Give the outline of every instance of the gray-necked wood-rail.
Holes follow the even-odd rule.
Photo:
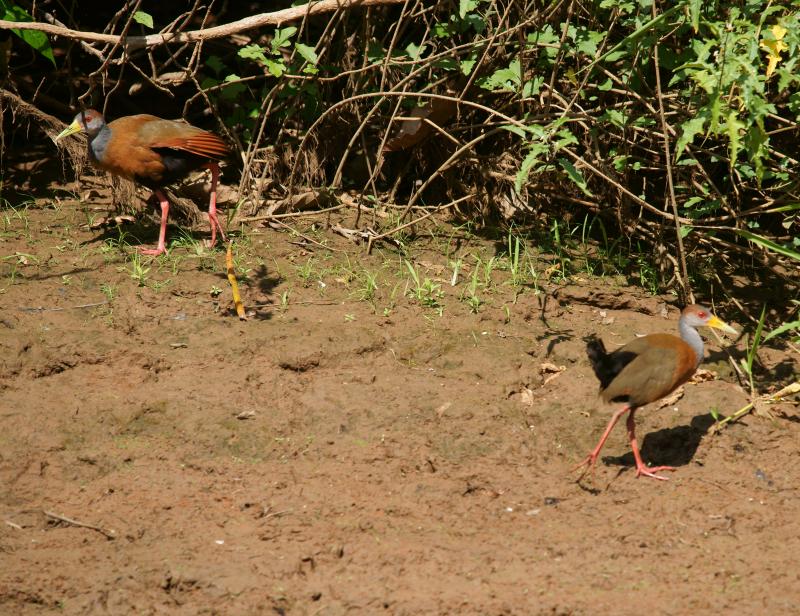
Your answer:
[[[208,215],[211,228],[211,244],[215,244],[217,228],[224,241],[225,236],[216,214],[216,191],[219,175],[218,161],[228,153],[228,148],[222,139],[216,135],[183,122],[162,119],[152,115],[142,114],[123,117],[106,124],[104,117],[96,110],[87,110],[76,115],[73,122],[55,138],[56,141],[69,135],[85,131],[89,138],[88,147],[90,159],[97,167],[151,188],[159,200],[161,209],[161,220],[158,244],[155,249],[139,249],[144,254],[157,255],[166,252],[165,241],[169,204],[162,188],[181,179],[195,169],[208,168],[211,172],[211,188]]]
[[[600,395],[606,403],[622,403],[623,407],[613,415],[598,444],[574,470],[586,466],[581,476],[593,468],[603,446],[614,426],[621,416],[628,411],[627,428],[631,447],[636,463],[636,476],[644,475],[662,480],[668,479],[655,473],[662,471],[674,471],[674,467],[665,466],[647,467],[642,460],[635,436],[634,414],[638,408],[662,398],[676,389],[690,378],[703,359],[704,348],[703,341],[696,328],[706,326],[719,329],[736,336],[736,331],[702,306],[690,305],[682,311],[678,325],[680,337],[668,334],[654,334],[635,339],[617,350],[608,353],[602,341],[593,337],[587,342],[587,354],[596,376],[600,382]]]

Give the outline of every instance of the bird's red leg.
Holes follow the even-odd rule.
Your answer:
[[[593,472],[595,464],[600,452],[613,428],[621,416],[630,410],[629,406],[625,405],[613,415],[604,432],[598,444],[582,462],[571,469],[572,472],[586,465],[587,467],[578,479],[582,478],[589,469]]]
[[[645,465],[641,457],[635,434],[634,410],[632,410],[627,419],[627,428],[631,447],[636,463],[637,471],[636,473],[637,477],[643,475],[665,481],[669,478],[655,474],[660,471],[676,471],[675,467],[668,466],[648,467]]]
[[[207,163],[206,167],[211,171],[211,183],[210,200],[208,213],[211,230],[211,238],[210,243],[213,247],[216,242],[216,232],[218,228],[223,241],[227,241],[225,235],[217,216],[216,203],[216,192],[219,176],[219,165],[215,162]]]
[[[159,189],[155,189],[154,193],[160,202],[161,212],[161,219],[158,243],[157,247],[154,249],[148,249],[140,247],[138,249],[141,254],[148,255],[159,255],[166,252],[165,242],[167,221],[169,208],[169,204],[166,195]]]

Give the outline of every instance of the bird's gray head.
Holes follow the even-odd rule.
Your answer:
[[[91,140],[100,132],[105,125],[105,121],[102,115],[97,110],[90,109],[81,112],[76,115],[73,121],[66,129],[56,136],[55,141],[57,141],[64,137],[80,132],[85,132]]]
[[[682,312],[681,317],[681,321],[692,328],[706,326],[719,329],[733,335],[737,335],[737,331],[717,317],[708,309],[700,305],[694,304],[686,307]]]

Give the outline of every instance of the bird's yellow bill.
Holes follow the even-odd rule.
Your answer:
[[[711,319],[705,324],[708,326],[714,328],[719,329],[729,334],[734,335],[738,335],[738,331],[733,328],[717,317],[712,315]]]
[[[67,136],[81,132],[83,130],[81,124],[76,120],[60,133],[55,137],[54,141],[57,141]]]

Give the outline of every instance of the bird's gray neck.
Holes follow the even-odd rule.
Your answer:
[[[702,338],[695,328],[688,324],[682,317],[679,321],[679,330],[681,338],[690,346],[695,353],[696,357],[696,368],[702,362],[704,354],[704,346]]]
[[[112,132],[105,123],[98,132],[89,142],[88,146],[90,158],[94,161],[102,161],[104,157],[106,149],[112,136]]]

